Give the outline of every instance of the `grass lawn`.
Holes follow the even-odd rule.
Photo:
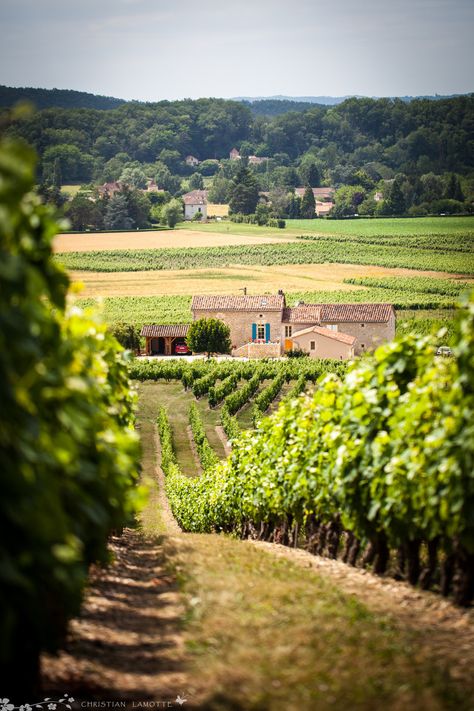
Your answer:
[[[62,185],[61,188],[61,192],[65,194],[69,199],[73,198],[80,190],[81,186],[80,184],[71,184],[67,185]]]

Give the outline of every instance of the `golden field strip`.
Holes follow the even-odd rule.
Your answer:
[[[134,250],[168,248],[197,247],[213,247],[239,245],[270,244],[278,242],[294,241],[297,232],[293,235],[282,235],[282,231],[275,230],[275,235],[243,234],[234,234],[224,228],[221,232],[205,232],[189,229],[154,231],[68,234],[60,234],[55,237],[53,246],[56,253],[120,250]]]
[[[86,297],[175,295],[239,293],[239,288],[248,287],[251,293],[261,293],[274,292],[280,288],[288,292],[315,291],[360,291],[366,287],[347,284],[342,280],[353,277],[380,277],[389,276],[412,277],[453,278],[457,275],[449,273],[398,268],[388,268],[377,266],[327,263],[311,265],[276,265],[272,266],[244,265],[222,268],[207,268],[187,270],[168,270],[137,272],[103,272],[75,271],[69,272],[73,281],[82,283],[84,287],[80,295]]]

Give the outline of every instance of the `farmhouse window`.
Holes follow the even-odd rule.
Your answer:
[[[288,338],[292,336],[292,327],[291,325],[287,325],[286,327],[285,325],[285,337]]]
[[[265,324],[261,323],[260,322],[257,326],[257,340],[265,340]]]
[[[328,330],[335,331],[337,332],[338,330],[338,326],[335,324],[330,324],[326,326]]]
[[[315,341],[310,341],[310,350],[315,350]]]
[[[365,325],[366,324],[361,324],[361,327],[364,327]]]

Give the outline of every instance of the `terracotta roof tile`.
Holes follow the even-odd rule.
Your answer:
[[[327,304],[321,305],[321,322],[379,322],[383,323],[388,322],[394,310],[392,304],[386,303],[363,303],[341,304]]]
[[[290,308],[285,308],[283,314],[282,321],[290,323],[319,323],[321,319],[321,309],[320,305],[308,304],[297,306]]]
[[[348,345],[353,345],[357,339],[355,337],[341,332],[332,331],[332,330],[316,326],[311,326],[313,327],[306,328],[292,334],[291,338],[296,339],[300,336],[312,332],[318,335],[325,337],[344,343]]]
[[[207,190],[193,190],[183,195],[182,198],[185,204],[203,205],[207,203]]]
[[[338,303],[334,304],[303,304],[290,308],[286,308],[283,313],[283,322],[292,323],[330,323],[359,322],[364,323],[375,322],[379,322],[383,323],[388,322],[393,311],[393,307],[391,304],[377,303]]]
[[[186,336],[190,326],[189,324],[179,324],[177,325],[145,325],[142,327],[140,335],[146,337],[184,337]]]
[[[191,310],[230,311],[281,311],[285,305],[285,299],[283,295],[279,294],[277,295],[265,295],[261,296],[255,295],[196,295],[192,297]]]

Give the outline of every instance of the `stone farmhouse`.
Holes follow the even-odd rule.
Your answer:
[[[222,320],[229,326],[232,344],[232,355],[252,358],[279,357],[294,349],[300,349],[308,353],[310,357],[344,360],[374,349],[383,342],[391,340],[395,337],[395,312],[392,304],[380,303],[334,304],[307,304],[300,302],[294,307],[287,307],[284,293],[281,289],[276,295],[194,295],[191,304],[192,319],[215,318]],[[172,354],[178,343],[184,343],[189,325],[169,326],[149,325],[143,327],[141,335],[146,337],[146,354]]]
[[[184,220],[192,220],[196,214],[200,214],[203,219],[207,219],[207,190],[193,190],[183,195],[184,209]]]

